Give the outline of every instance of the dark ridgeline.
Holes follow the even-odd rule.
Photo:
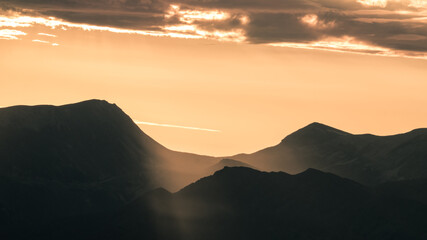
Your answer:
[[[315,122],[286,137],[279,145],[248,155],[238,155],[228,158],[216,158],[172,151],[162,146],[141,131],[137,125],[118,107],[105,101],[91,100],[75,104],[60,106],[19,106],[0,109],[0,239],[241,239],[427,239],[427,224],[424,217],[427,212],[426,182],[427,176],[427,129],[419,129],[405,134],[383,137],[368,135],[353,135]],[[280,172],[266,173],[254,169],[291,172],[296,176]],[[368,185],[364,186],[342,177],[349,178]],[[333,173],[341,176],[321,172],[312,168]],[[202,178],[218,170],[213,176]]]
[[[103,236],[108,239],[183,239],[187,240],[198,239],[255,239],[376,239],[427,239],[427,218],[427,205],[411,200],[385,197],[355,182],[327,173],[312,169],[296,175],[291,175],[281,172],[268,173],[242,167],[230,168],[226,167],[213,175],[202,179],[174,194],[161,190],[148,194],[134,202],[112,221]]]
[[[389,181],[406,180],[420,178],[427,178],[427,129],[417,129],[407,133],[389,136],[376,136],[368,134],[355,135],[318,123],[313,123],[291,134],[282,140],[280,144],[251,154],[239,154],[230,158],[251,164],[259,169],[270,171],[284,171],[290,173],[297,173],[309,168],[313,168],[332,173],[369,185],[375,185]]]
[[[211,175],[216,172],[216,171],[221,170],[225,167],[246,167],[256,169],[255,167],[249,164],[239,161],[231,159],[226,158],[221,160],[212,166],[211,166],[208,168],[206,173],[205,176]]]

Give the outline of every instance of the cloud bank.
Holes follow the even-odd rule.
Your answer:
[[[179,0],[173,1],[163,0],[5,0],[1,6],[4,16],[11,13],[34,17],[53,17],[69,24],[80,24],[115,29],[126,29],[130,31],[143,32],[149,35],[214,39],[224,41],[246,42],[256,44],[269,44],[275,46],[309,48],[394,56],[418,57],[425,58],[427,54],[427,0]],[[0,21],[0,26],[11,27]]]

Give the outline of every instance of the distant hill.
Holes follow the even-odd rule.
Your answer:
[[[156,207],[147,207],[147,197],[137,200],[111,223],[104,234],[108,236],[127,236],[119,239],[147,239],[153,236],[158,236],[153,239],[299,239],[425,239],[427,235],[427,221],[424,216],[427,212],[427,205],[414,201],[378,195],[374,191],[355,182],[330,174],[311,169],[296,175],[290,175],[282,172],[268,173],[242,167],[230,168],[226,167],[213,175],[202,179],[174,194],[169,194],[162,191],[148,202]],[[135,214],[135,212],[146,212],[151,209],[150,214]],[[128,225],[136,222],[141,223],[133,227]]]
[[[217,163],[207,169],[207,175],[213,174],[215,172],[224,168],[225,167],[246,167],[256,169],[256,168],[249,164],[239,161],[231,159],[222,159]]]
[[[417,129],[407,133],[389,136],[376,136],[368,134],[355,135],[318,123],[313,123],[285,137],[278,145],[250,154],[240,154],[229,158],[248,163],[260,169],[271,171],[283,171],[291,173],[297,173],[309,168],[313,168],[332,173],[369,185],[374,185],[389,181],[414,179],[427,177],[427,129]]]

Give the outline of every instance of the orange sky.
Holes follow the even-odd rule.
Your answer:
[[[47,104],[64,104],[93,98],[104,99],[117,104],[136,121],[209,129],[219,131],[208,131],[160,126],[140,125],[142,130],[167,147],[176,150],[219,156],[254,151],[276,144],[288,134],[314,121],[321,122],[354,133],[372,133],[382,135],[399,133],[422,127],[427,127],[427,60],[398,57],[390,57],[273,46],[202,39],[196,40],[83,30],[71,28],[66,31],[42,26],[36,26],[24,29],[27,35],[19,36],[20,40],[0,40],[0,106]],[[58,36],[41,35],[37,33],[45,33]],[[56,42],[60,46],[51,46]]]

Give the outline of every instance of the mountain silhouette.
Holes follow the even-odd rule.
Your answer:
[[[389,136],[378,136],[367,134],[355,135],[318,123],[313,123],[285,137],[278,145],[250,154],[239,154],[230,158],[248,163],[260,169],[271,171],[283,171],[291,173],[297,173],[309,168],[313,168],[332,173],[369,185],[375,185],[389,181],[406,180],[427,177],[427,133],[427,129],[417,129],[407,133]]]
[[[217,171],[222,169],[225,167],[246,167],[256,169],[256,168],[249,164],[239,161],[225,158],[225,159],[220,160],[220,161],[207,169],[205,176],[211,175]]]
[[[68,220],[82,216],[91,216],[95,214],[113,214],[131,201],[148,191],[160,186],[166,186],[173,190],[199,178],[200,174],[190,175],[182,169],[198,160],[200,169],[204,169],[214,163],[213,158],[191,154],[175,152],[167,149],[142,132],[138,126],[117,106],[101,100],[91,100],[62,106],[17,106],[0,109],[0,223],[12,233],[25,234],[33,231],[19,231],[24,226],[35,231],[64,219]],[[181,165],[180,169],[174,170],[176,165]],[[194,169],[189,167],[186,171],[190,172]],[[197,159],[205,159],[205,164]]]
[[[312,169],[296,175],[291,175],[281,172],[261,172],[253,169],[241,167],[225,168],[211,176],[203,178],[174,194],[162,193],[154,202],[158,204],[150,214],[133,214],[147,208],[147,196],[135,201],[132,208],[128,209],[109,225],[106,236],[128,236],[120,239],[148,239],[152,236],[158,236],[152,239],[318,239],[424,239],[427,235],[425,215],[427,211],[427,205],[415,201],[386,197],[377,194],[372,190],[357,183],[331,174]],[[138,227],[128,228],[130,222],[139,222]],[[148,224],[150,231],[142,231]],[[168,229],[168,237],[164,235],[164,229]],[[157,219],[157,225],[152,221],[147,219]]]
[[[427,176],[427,129],[417,129],[407,133],[390,136],[354,135],[316,122],[287,136],[278,145],[253,153],[220,158],[173,151],[163,146],[144,133],[117,105],[100,100],[91,100],[62,106],[17,106],[0,109],[0,239],[238,239],[426,239],[425,220],[427,198],[424,193]],[[256,169],[271,171],[263,172]]]
[[[149,174],[149,167],[152,161],[152,150],[163,148],[147,135],[143,134],[128,116],[115,105],[100,100],[90,100],[84,102],[56,107],[52,106],[18,106],[0,109],[0,183],[2,214],[10,216],[8,222],[36,228],[63,217],[115,211],[147,190],[152,188],[153,182]]]

